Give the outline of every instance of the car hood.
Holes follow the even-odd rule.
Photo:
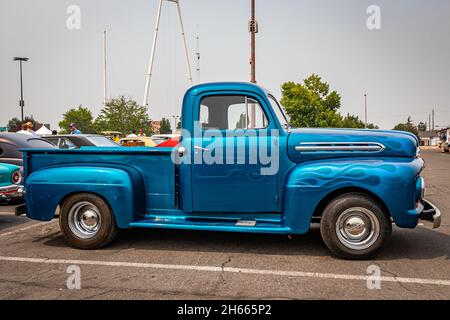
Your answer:
[[[413,157],[417,156],[419,141],[417,137],[410,133],[399,131],[367,130],[359,129],[309,129],[292,129],[289,136],[288,143],[288,151],[290,159],[295,162],[301,162],[315,159],[341,157]]]

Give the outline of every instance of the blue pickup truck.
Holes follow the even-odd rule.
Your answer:
[[[17,209],[17,214],[26,213],[29,218],[46,222],[58,215],[62,232],[71,246],[82,249],[97,249],[111,243],[119,229],[138,228],[155,228],[296,235],[307,233],[312,223],[320,223],[320,230],[324,243],[334,255],[346,259],[369,259],[378,254],[389,242],[393,223],[402,228],[415,228],[420,220],[431,222],[434,228],[440,227],[440,212],[434,205],[424,199],[425,187],[424,179],[420,176],[424,163],[419,154],[419,142],[414,135],[403,132],[368,130],[326,129],[295,129],[290,127],[285,112],[273,95],[261,87],[246,83],[211,83],[190,88],[183,99],[182,119],[183,129],[177,148],[102,148],[88,147],[72,150],[42,149],[23,149],[26,198],[26,206]]]

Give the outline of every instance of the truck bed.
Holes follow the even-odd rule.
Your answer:
[[[148,214],[154,211],[175,210],[177,207],[177,202],[175,188],[175,165],[171,159],[171,155],[172,149],[162,148],[147,148],[143,147],[135,148],[116,147],[109,148],[87,147],[82,147],[84,148],[71,150],[51,149],[23,149],[24,157],[24,174],[26,179],[34,173],[46,169],[55,168],[59,166],[70,167],[87,166],[91,167],[114,166],[129,168],[138,172],[142,177],[141,181],[144,186],[145,200],[145,211],[138,214]],[[91,178],[97,183],[101,183],[101,176]],[[76,182],[76,177],[73,177],[72,183]]]

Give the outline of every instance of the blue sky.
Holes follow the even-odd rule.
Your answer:
[[[426,121],[432,109],[436,108],[436,125],[450,125],[450,0],[282,0],[276,1],[256,0],[260,32],[257,37],[257,81],[280,97],[280,85],[286,81],[300,81],[313,72],[317,73],[342,95],[342,113],[353,113],[363,118],[365,92],[369,98],[369,120],[388,130],[411,115],[415,122]],[[100,110],[102,102],[102,31],[108,29],[108,90],[110,98],[123,94],[142,102],[158,0],[39,0],[0,0],[0,126],[4,125],[11,117],[20,116],[18,66],[11,58],[17,55],[29,56],[31,60],[24,66],[26,113],[55,127],[64,111],[81,104],[92,109],[96,116]],[[250,48],[247,28],[250,0],[181,0],[192,66],[195,71],[195,36],[200,35],[201,63],[201,81],[248,81]],[[150,95],[150,115],[154,120],[179,114],[182,96],[188,85],[175,6],[168,1],[163,8],[160,37]],[[374,4],[381,8],[381,30],[367,30],[367,6]],[[67,9],[72,4],[81,8],[81,30],[70,30],[66,27]]]

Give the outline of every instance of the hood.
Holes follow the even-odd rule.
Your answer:
[[[410,133],[398,131],[367,130],[359,129],[309,129],[293,129],[290,133],[288,141],[288,150],[290,159],[295,162],[301,162],[316,159],[343,157],[413,157],[417,156],[419,141],[417,137]]]

